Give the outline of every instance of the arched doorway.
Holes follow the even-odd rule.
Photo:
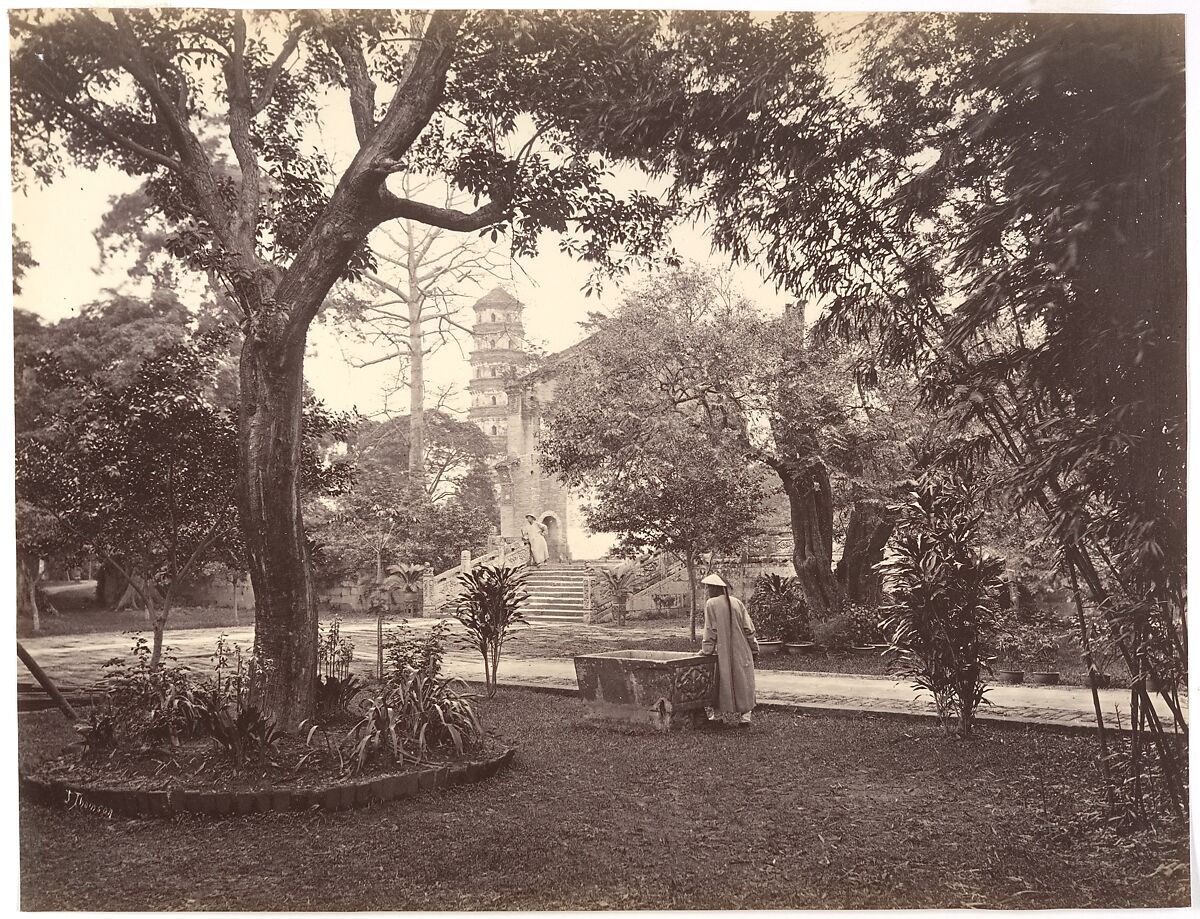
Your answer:
[[[547,527],[546,538],[549,563],[558,563],[563,561],[562,531],[557,517],[553,514],[547,514],[542,517],[541,523]]]

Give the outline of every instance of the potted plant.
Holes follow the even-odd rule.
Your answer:
[[[626,622],[627,602],[634,590],[637,579],[641,573],[639,565],[634,561],[624,561],[611,568],[602,566],[595,568],[588,566],[588,570],[601,575],[606,585],[613,595],[614,603],[613,623],[617,626],[624,626]]]
[[[803,603],[796,579],[772,574],[759,576],[755,583],[755,591],[751,598],[751,614],[756,629],[760,653],[776,653],[780,651],[795,629],[791,621],[797,617],[797,607]]]
[[[796,601],[792,608],[786,624],[784,634],[785,648],[788,653],[807,653],[816,647],[811,623],[806,602],[797,587]]]
[[[997,656],[1002,665],[993,671],[998,682],[1009,684],[1018,684],[1024,681],[1025,674],[1023,664],[1025,653],[1025,642],[1021,636],[1011,631],[1004,631],[999,634],[997,642]]]
[[[879,649],[888,646],[882,642],[882,636],[875,613],[866,606],[850,601],[846,601],[843,610],[849,625],[851,648],[856,653],[876,653]]]
[[[1049,635],[1039,635],[1034,641],[1031,658],[1035,665],[1041,665],[1043,669],[1033,670],[1028,674],[1029,682],[1044,685],[1054,685],[1060,683],[1061,675],[1059,671],[1047,669],[1057,660],[1059,650],[1057,641]]]
[[[813,636],[816,645],[828,651],[847,649],[850,645],[850,630],[847,616],[840,615],[816,623],[812,626]]]

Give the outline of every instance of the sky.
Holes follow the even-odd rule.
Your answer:
[[[75,315],[83,305],[105,298],[106,291],[129,283],[122,264],[103,266],[94,234],[111,196],[131,191],[136,183],[115,169],[102,168],[96,171],[73,170],[50,186],[34,186],[13,198],[13,219],[21,238],[29,244],[37,266],[22,279],[22,292],[13,299],[16,306],[36,313],[49,322]],[[512,282],[504,284],[525,306],[526,336],[553,353],[572,344],[584,335],[580,325],[590,310],[612,308],[623,287],[609,284],[599,299],[583,295],[589,268],[557,250],[555,238],[546,235],[537,257],[512,262]],[[357,408],[367,415],[386,410],[405,410],[407,394],[386,396],[394,386],[395,369],[393,363],[358,369],[353,363],[381,353],[326,324],[313,324],[305,366],[309,384],[330,406],[339,409]],[[428,390],[447,385],[464,386],[470,374],[466,356],[471,347],[464,335],[463,350],[446,346],[430,358]],[[753,268],[733,272],[744,292],[770,312],[779,311],[788,298],[765,283]],[[702,228],[684,227],[674,232],[673,243],[686,259],[727,265],[726,261],[712,254]],[[497,283],[488,277],[483,287],[463,285],[465,306]]]

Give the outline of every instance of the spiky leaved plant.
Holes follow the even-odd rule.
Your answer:
[[[512,568],[506,566],[482,564],[458,575],[461,590],[456,600],[454,615],[467,631],[467,644],[480,652],[484,662],[487,696],[495,695],[498,663],[502,648],[513,626],[526,623],[521,610],[529,598],[524,589],[526,571],[523,566]]]
[[[971,511],[974,496],[962,482],[951,478],[927,480],[911,485],[894,509],[899,516],[883,562],[877,566],[892,602],[880,609],[894,658],[893,668],[933,695],[942,726],[964,735],[971,732],[975,711],[986,693],[984,647],[994,626],[1003,560],[987,557],[977,546],[979,514]]]
[[[750,601],[751,614],[760,638],[790,642],[810,641],[813,637],[807,604],[797,578],[781,576],[777,574],[765,574],[756,579],[754,593]]]

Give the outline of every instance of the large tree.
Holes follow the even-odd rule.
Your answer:
[[[779,283],[827,303],[820,330],[870,347],[880,364],[914,370],[924,381],[924,405],[942,413],[946,425],[1004,464],[1015,506],[1028,505],[1059,547],[1063,576],[1078,583],[1077,604],[1091,603],[1107,617],[1132,672],[1131,721],[1147,727],[1170,800],[1183,802],[1180,745],[1154,709],[1165,704],[1178,724],[1185,716],[1174,688],[1186,679],[1185,324],[1185,91],[1182,17],[1169,16],[928,15],[870,17],[863,28],[859,71],[824,119],[830,155],[798,172],[786,152],[767,152],[755,171],[727,170],[717,211],[718,237],[740,256],[738,239],[759,242]],[[1146,669],[1157,671],[1170,688],[1154,699],[1145,688]]]
[[[326,309],[326,317],[349,323],[378,353],[355,362],[356,368],[395,361],[397,372],[397,389],[408,389],[409,478],[419,484],[426,471],[426,357],[450,342],[461,348],[461,340],[472,333],[460,315],[471,297],[481,296],[485,282],[501,279],[504,258],[496,242],[478,234],[457,233],[411,220],[400,220],[380,227],[370,240],[379,270],[365,272],[361,283],[343,285],[340,296],[335,296],[336,309]],[[400,184],[405,197],[428,196],[436,192],[434,181],[415,182],[404,176]],[[464,205],[466,197],[443,185],[439,196],[447,209]]]
[[[392,219],[408,219],[454,231],[507,230],[515,252],[532,253],[539,230],[569,231],[567,248],[609,270],[650,257],[661,248],[670,207],[641,192],[619,201],[603,184],[607,161],[645,162],[652,171],[695,169],[686,152],[721,137],[734,157],[753,150],[761,121],[821,91],[821,41],[809,15],[757,20],[748,15],[561,12],[247,12],[175,9],[12,13],[12,98],[15,157],[23,168],[48,181],[67,155],[84,166],[105,162],[149,179],[150,197],[174,227],[168,247],[192,267],[210,274],[232,299],[242,329],[239,506],[256,598],[256,641],[277,668],[263,701],[269,713],[290,727],[312,713],[316,667],[316,612],[298,492],[305,333],[335,282],[372,267],[365,241],[372,230]],[[348,100],[356,145],[338,172],[305,143],[306,132],[331,88]],[[421,171],[442,176],[480,202],[464,212],[402,196],[389,187],[389,176]],[[218,121],[238,167],[234,176],[217,169],[197,126]]]
[[[787,498],[793,539],[793,564],[812,609],[822,614],[838,608],[841,593],[832,568],[834,505],[831,454],[852,414],[853,379],[844,356],[836,349],[812,349],[806,345],[802,319],[795,309],[776,319],[763,318],[719,276],[694,267],[661,274],[628,293],[611,316],[597,318],[595,333],[561,387],[545,443],[560,470],[599,468],[612,456],[642,449],[679,419],[727,444],[742,462],[762,464],[774,472]]]

